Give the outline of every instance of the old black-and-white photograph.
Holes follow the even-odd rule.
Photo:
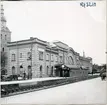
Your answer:
[[[1,84],[1,104],[14,104],[36,104],[41,105],[46,104],[56,104],[60,105],[65,104],[107,104],[106,89],[106,53],[107,55],[106,46],[106,1],[94,1],[89,1],[13,1],[2,1],[0,7],[1,12],[0,45],[0,56]]]

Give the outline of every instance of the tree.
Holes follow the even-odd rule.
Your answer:
[[[99,65],[97,64],[93,64],[92,69],[92,73],[96,73],[99,72]]]
[[[102,66],[105,70],[106,68],[106,64],[103,64]]]
[[[103,64],[101,67],[100,73],[101,72],[106,72],[106,64]]]

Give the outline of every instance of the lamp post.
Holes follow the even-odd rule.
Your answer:
[[[66,66],[62,65],[62,69],[63,68]]]

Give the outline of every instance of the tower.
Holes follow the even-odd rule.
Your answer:
[[[6,25],[6,20],[4,14],[3,4],[2,6],[1,4],[1,36],[0,34],[1,42],[1,51],[6,52],[7,48],[7,43],[11,41],[11,33],[7,26]]]
[[[1,59],[1,71],[3,69],[7,69],[8,64],[7,60],[8,62],[8,52],[7,43],[11,41],[11,33],[7,26],[6,25],[6,19],[5,19],[3,5],[1,5],[1,18],[0,27],[1,25],[0,32],[0,45]]]

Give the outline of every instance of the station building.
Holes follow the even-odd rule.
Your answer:
[[[7,45],[9,51],[8,54],[8,63],[9,61],[8,70],[8,74],[23,74],[24,71],[27,75],[32,75],[32,77],[42,77],[59,76],[63,77],[65,73],[63,72],[66,70],[69,72],[68,76],[77,75],[84,75],[88,73],[88,72],[92,70],[92,59],[90,58],[83,57],[78,54],[80,53],[75,52],[72,48],[62,42],[58,41],[57,42],[53,42],[53,45],[52,45],[48,42],[41,40],[37,38],[29,38],[31,39],[18,41],[13,42],[9,42]],[[65,67],[65,70],[64,69]]]

